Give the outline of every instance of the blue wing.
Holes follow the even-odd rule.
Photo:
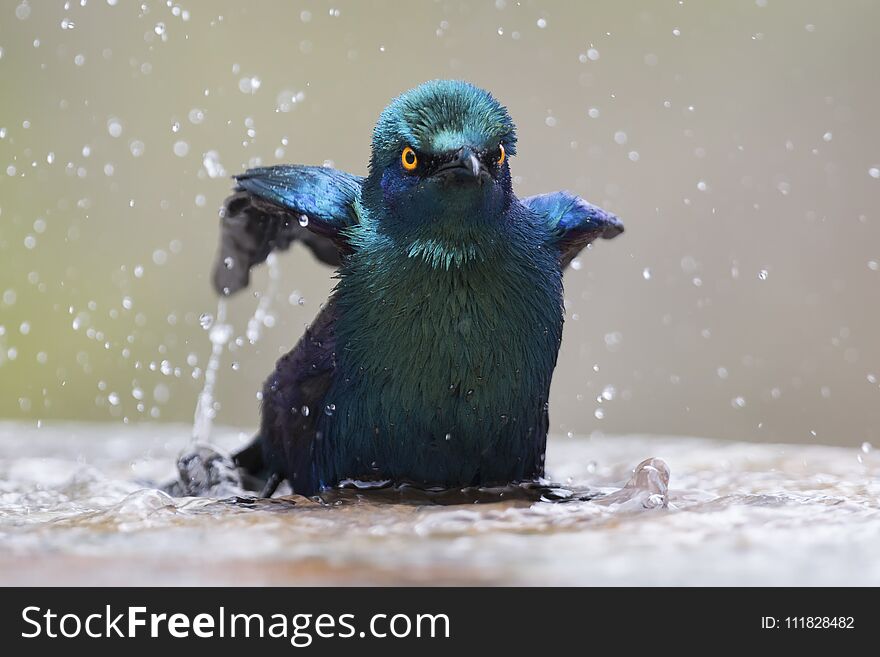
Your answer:
[[[568,192],[560,191],[526,198],[520,201],[534,212],[546,219],[551,230],[552,241],[560,251],[560,263],[563,268],[567,266],[583,248],[598,238],[612,239],[624,231],[623,223],[614,215]]]
[[[286,250],[295,240],[310,248],[316,257],[327,264],[339,265],[341,256],[351,250],[345,229],[357,224],[362,178],[340,171],[323,167],[292,165],[283,165],[252,169],[236,177],[235,193],[226,200],[221,217],[221,244],[214,270],[213,283],[218,294],[229,295],[248,286],[250,269],[265,260],[273,250]]]

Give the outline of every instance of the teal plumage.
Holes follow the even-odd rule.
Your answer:
[[[611,238],[623,230],[616,217],[564,192],[519,200],[512,192],[509,163],[516,150],[515,128],[506,110],[488,93],[464,82],[434,81],[396,98],[383,112],[374,131],[369,175],[364,179],[337,171],[291,166],[252,170],[238,178],[238,192],[226,203],[220,259],[235,266],[217,266],[214,286],[228,295],[247,283],[247,271],[273,250],[301,239],[325,261],[336,262],[325,249],[328,240],[336,246],[340,277],[329,303],[295,349],[281,360],[264,387],[261,430],[254,445],[237,457],[240,465],[266,476],[286,476],[297,493],[312,494],[350,478],[438,487],[504,484],[541,477],[548,426],[549,388],[562,333],[562,269],[579,250],[598,237]]]

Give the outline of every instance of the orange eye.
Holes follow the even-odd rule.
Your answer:
[[[407,146],[402,150],[401,159],[402,165],[406,171],[413,171],[417,167],[418,161],[415,151],[411,147]]]
[[[499,153],[500,153],[499,157],[497,161],[498,166],[501,166],[504,162],[506,158],[506,152],[504,147],[503,144],[499,144]]]

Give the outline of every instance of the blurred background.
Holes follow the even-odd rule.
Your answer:
[[[586,252],[565,275],[567,324],[550,403],[553,433],[655,433],[751,440],[859,445],[877,440],[880,429],[880,138],[875,60],[880,3],[787,0],[598,2],[480,1],[297,2],[72,0],[65,2],[1,0],[0,19],[0,417],[32,421],[58,419],[140,423],[191,420],[210,350],[206,329],[217,309],[208,278],[218,239],[217,209],[231,187],[229,176],[247,167],[278,162],[325,164],[365,174],[373,122],[391,97],[429,78],[463,78],[491,90],[508,108],[519,128],[519,153],[511,163],[519,196],[566,188],[620,215],[627,233]],[[279,257],[282,277],[255,345],[245,331],[268,283],[265,267],[256,272],[250,289],[229,302],[236,338],[221,363],[216,390],[219,422],[254,429],[258,415],[257,391],[279,355],[292,347],[331,289],[333,273],[297,247]]]

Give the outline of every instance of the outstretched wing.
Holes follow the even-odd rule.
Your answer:
[[[213,284],[218,294],[230,295],[248,286],[250,269],[265,260],[273,250],[286,250],[293,241],[299,241],[310,249],[320,261],[338,266],[341,256],[350,251],[345,229],[357,224],[362,178],[330,168],[294,165],[282,165],[252,169],[236,177],[235,193],[226,200],[221,215],[221,242],[213,276]]]
[[[623,223],[614,215],[568,192],[560,191],[526,198],[520,201],[534,212],[546,218],[551,230],[552,240],[559,250],[561,267],[565,268],[583,248],[598,238],[612,239],[624,231]]]

